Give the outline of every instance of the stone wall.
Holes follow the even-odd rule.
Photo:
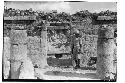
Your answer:
[[[32,37],[33,36],[28,36],[27,42],[28,40],[28,46],[27,47],[28,53],[27,54],[29,58],[30,56],[30,60],[31,59],[33,64],[36,65],[34,64],[40,65],[42,63],[40,53],[40,38],[36,37],[38,36]]]
[[[22,79],[20,78],[25,79],[34,79],[34,69],[32,63],[32,62],[28,56],[27,55],[27,35],[26,30],[11,30],[10,38],[11,42],[10,41],[11,46],[10,53],[10,65],[11,77],[9,78],[14,79]],[[28,64],[28,66],[25,65]],[[30,74],[29,72],[30,70]],[[26,70],[28,71],[25,71]]]
[[[52,30],[50,31],[49,29],[48,34],[47,43],[48,41],[47,45],[48,43],[48,54],[62,53],[70,53],[70,49],[71,51],[69,41],[68,35],[69,37],[70,35],[68,32],[68,30],[65,30],[65,31],[61,29],[57,29],[59,30]]]
[[[97,55],[96,51],[97,53],[97,42],[98,36],[96,35],[86,35],[86,34],[82,36],[82,50],[83,54],[84,54],[91,57],[96,57]]]
[[[94,25],[94,26],[89,28],[89,25],[87,29],[87,27],[82,29],[80,29],[80,31],[82,35],[82,53],[84,56],[88,56],[88,58],[93,57],[97,57],[97,42],[98,36],[97,32],[99,27],[97,26],[99,25]],[[60,35],[56,33],[56,34],[54,37],[51,33],[50,36],[54,38],[55,37],[56,37],[53,43],[51,40],[51,42],[47,39],[48,40],[47,43],[47,48],[48,46],[47,50],[53,51],[51,52],[47,51],[47,53],[63,53],[61,52],[66,53],[64,52],[69,53],[70,53],[71,50],[69,44],[70,43],[68,38],[70,37],[67,37],[71,35],[70,34],[69,35],[67,31],[64,35],[64,33],[60,34]],[[42,59],[40,51],[41,51],[41,42],[40,37],[34,36],[36,37],[28,36],[27,39],[28,44],[27,47],[28,51],[27,49],[28,58],[29,56],[34,66],[35,64],[40,65],[42,64],[42,63],[41,59],[42,61]],[[114,26],[113,24],[112,26],[116,28],[115,24]],[[60,47],[57,46],[61,45],[60,46]],[[59,44],[61,43],[62,45]],[[83,64],[85,63],[80,63]],[[59,37],[61,38],[58,38]],[[68,46],[65,46],[66,45]]]

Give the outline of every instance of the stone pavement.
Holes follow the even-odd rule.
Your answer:
[[[96,74],[96,70],[79,70],[81,69],[77,70],[73,70],[72,68],[67,68],[63,69],[65,68],[61,68],[57,67],[59,68],[55,67],[47,67],[49,68],[41,69],[35,68],[36,76],[37,77],[40,79],[49,80],[101,80],[99,79],[98,79]]]

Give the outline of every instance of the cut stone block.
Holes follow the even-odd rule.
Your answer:
[[[113,64],[114,62],[114,51],[116,47],[114,40],[114,31],[113,27],[101,27],[103,28],[99,28],[98,34],[97,49],[97,73],[100,79],[104,79],[108,77],[110,79],[114,79],[113,77],[113,73],[115,72]]]

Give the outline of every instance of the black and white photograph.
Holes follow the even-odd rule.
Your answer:
[[[2,63],[2,81],[4,82],[8,81],[9,82],[14,81],[19,82],[23,81],[24,82],[40,82],[44,81],[49,82],[56,82],[54,81],[63,82],[116,82],[117,80],[117,2],[99,2],[77,1],[4,1],[4,8],[2,13],[3,15],[3,40]]]

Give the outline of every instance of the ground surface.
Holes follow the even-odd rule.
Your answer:
[[[67,68],[72,66],[72,62],[71,58],[65,57],[60,58],[48,57],[47,59],[47,63],[49,66],[56,67],[66,67],[64,68],[68,67],[66,68],[69,69]],[[91,65],[93,66],[82,67],[79,69],[86,70],[96,70],[96,65]]]
[[[73,68],[67,68],[53,67],[47,67],[49,68],[41,69],[35,68],[36,75],[39,79],[50,80],[100,80],[97,78],[96,71],[97,70],[83,70],[79,69],[77,70],[73,70]]]

